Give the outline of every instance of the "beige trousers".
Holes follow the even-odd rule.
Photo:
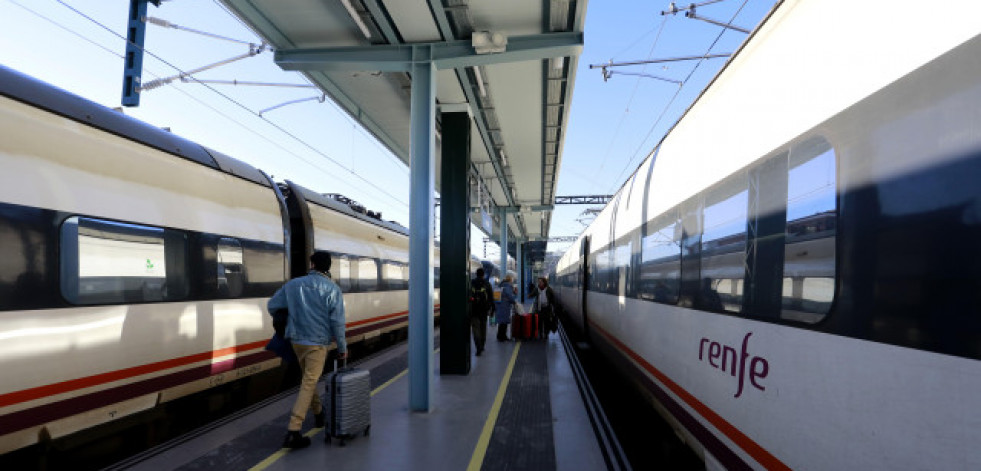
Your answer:
[[[288,431],[300,431],[305,417],[308,410],[316,414],[320,413],[323,409],[317,389],[318,382],[323,372],[327,354],[327,347],[320,345],[315,346],[294,344],[293,349],[297,356],[302,373],[302,379],[297,398],[292,410],[288,427]]]

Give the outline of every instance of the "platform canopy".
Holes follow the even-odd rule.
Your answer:
[[[492,237],[500,237],[500,217],[506,217],[510,240],[535,241],[547,237],[578,57],[582,49],[586,0],[220,0],[275,48],[276,63],[285,70],[301,71],[407,165],[409,161],[411,64],[423,54],[437,65],[437,101],[442,111],[471,111],[472,174],[476,177],[471,199],[474,223]],[[437,171],[436,189],[441,188]]]

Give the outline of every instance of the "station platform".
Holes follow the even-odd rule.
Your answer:
[[[496,329],[489,325],[487,345],[482,355],[473,357],[470,375],[439,375],[437,355],[433,410],[424,413],[408,411],[407,346],[403,344],[353,365],[371,371],[372,385],[370,436],[351,439],[342,448],[336,438],[326,445],[323,429],[313,428],[313,416],[308,416],[303,431],[313,440],[309,448],[296,450],[280,449],[296,392],[295,388],[206,430],[177,439],[124,464],[120,468],[139,470],[179,469],[184,470],[256,470],[317,469],[372,470],[591,470],[620,468],[615,458],[611,463],[608,441],[597,426],[595,405],[590,405],[588,390],[577,378],[575,358],[570,358],[568,340],[561,331],[544,340],[498,342],[495,338]],[[322,380],[317,390],[324,392]]]

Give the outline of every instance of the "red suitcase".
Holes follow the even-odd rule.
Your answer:
[[[537,315],[533,314],[520,315],[515,313],[512,324],[512,337],[517,340],[531,339],[535,337],[535,333],[537,329]]]

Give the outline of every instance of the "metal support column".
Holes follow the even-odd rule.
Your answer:
[[[158,6],[160,0],[130,0],[130,4],[127,28],[127,40],[125,52],[123,86],[121,104],[128,107],[139,106],[140,97],[138,87],[140,87],[143,68],[144,43],[146,26],[144,19],[147,15],[147,4],[151,2]]]
[[[471,367],[471,340],[469,293],[470,278],[469,267],[469,253],[470,231],[469,202],[470,136],[471,122],[468,112],[441,112],[441,179],[442,183],[440,192],[441,210],[440,269],[441,339],[440,374],[469,374]]]
[[[410,269],[409,292],[409,406],[411,411],[431,411],[434,375],[434,327],[433,318],[434,296],[433,247],[434,237],[433,226],[435,177],[435,125],[436,69],[430,57],[416,57],[411,69],[412,77],[410,123],[410,216],[409,265]],[[422,55],[429,55],[430,50],[419,47],[418,52]]]
[[[500,211],[501,225],[501,240],[500,244],[501,250],[501,261],[500,265],[501,275],[501,281],[507,276],[508,237],[507,212],[503,207]]]
[[[522,244],[520,240],[516,240],[516,261],[517,291],[519,294],[519,299],[524,303],[526,293],[524,289],[523,263],[522,254]]]

